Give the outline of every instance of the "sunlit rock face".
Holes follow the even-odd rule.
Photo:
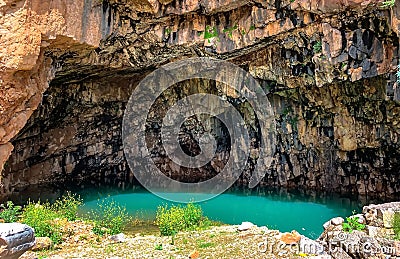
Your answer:
[[[1,68],[0,121],[0,165],[5,167],[2,173],[2,193],[6,194],[33,183],[73,180],[109,183],[121,186],[134,183],[134,173],[129,170],[124,157],[121,136],[121,126],[124,109],[132,91],[144,76],[163,64],[188,57],[207,56],[228,60],[250,72],[263,86],[274,109],[277,126],[276,151],[273,162],[260,185],[385,197],[400,196],[399,130],[400,98],[396,74],[399,57],[399,33],[400,5],[397,0],[394,7],[382,8],[380,1],[317,1],[311,0],[279,1],[217,0],[77,1],[0,1],[0,64]],[[213,123],[213,129],[220,129],[221,147],[218,151],[218,159],[202,170],[185,170],[169,163],[165,154],[154,147],[154,156],[164,173],[188,182],[207,179],[220,171],[229,149],[223,128],[219,123]],[[252,155],[238,184],[247,184],[256,160],[259,136],[255,128],[253,134]],[[215,94],[225,96],[233,103],[240,103],[234,93],[220,91],[219,87],[198,82]],[[258,123],[244,103],[237,107],[250,125]],[[171,104],[179,100],[179,95],[171,94],[167,99]],[[196,127],[190,119],[186,128],[193,131]],[[149,132],[157,132],[156,124],[149,124]],[[188,147],[190,139],[184,138]]]

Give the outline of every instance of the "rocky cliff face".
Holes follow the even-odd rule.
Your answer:
[[[47,89],[49,82],[53,79],[57,66],[53,65],[50,57],[44,54],[48,48],[54,51],[61,48],[62,52],[77,51],[83,54],[98,46],[101,38],[106,35],[105,25],[102,21],[104,15],[101,6],[96,6],[78,1],[35,1],[1,0],[0,5],[0,85],[0,167],[1,171],[13,148],[10,141],[24,126],[41,101],[43,92]]]
[[[168,0],[70,1],[4,1],[0,2],[2,34],[0,38],[2,78],[0,105],[0,166],[11,155],[2,173],[2,193],[8,193],[22,186],[34,183],[75,179],[124,185],[135,180],[124,159],[121,137],[121,125],[124,109],[131,93],[142,77],[164,63],[193,56],[208,56],[228,60],[246,69],[262,84],[274,108],[277,125],[277,151],[262,185],[387,197],[400,196],[399,127],[400,97],[396,75],[399,56],[400,4],[398,0],[393,7],[382,7],[381,1],[348,0],[344,1],[310,0],[279,1],[239,0]],[[169,163],[164,153],[160,151],[154,153],[165,173],[178,176],[183,174],[186,181],[204,179],[217,172],[221,166],[217,161],[202,170],[188,171]],[[249,158],[249,165],[239,182],[247,184],[256,156]],[[257,122],[244,106],[238,108],[251,124]],[[221,94],[217,86],[206,83],[200,87]],[[222,145],[218,155],[223,161],[229,148]],[[180,96],[173,92],[164,97],[172,103]],[[187,130],[192,132],[195,127],[188,121]],[[235,94],[225,92],[228,98],[235,100]],[[158,123],[149,127],[157,132]],[[254,154],[257,154],[257,144],[253,144]]]

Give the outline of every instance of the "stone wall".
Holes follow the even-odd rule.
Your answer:
[[[38,95],[37,103],[30,109],[20,108],[25,117],[18,125],[8,118],[18,115],[10,109],[3,127],[8,137],[3,141],[10,151],[11,144],[6,144],[23,126],[37,105],[42,103],[21,132],[11,141],[15,147],[3,173],[3,193],[8,193],[20,187],[34,183],[71,180],[89,180],[122,185],[134,181],[124,159],[120,134],[123,111],[130,94],[144,74],[167,62],[193,56],[210,56],[228,60],[248,70],[264,87],[274,108],[278,130],[276,155],[262,185],[357,194],[390,198],[400,195],[398,121],[400,94],[396,77],[396,68],[399,62],[399,29],[400,5],[398,1],[392,8],[380,8],[380,1],[317,1],[305,0],[285,1],[193,1],[189,0],[155,1],[122,0],[98,3],[85,1],[90,7],[79,9],[83,18],[86,11],[94,14],[97,22],[84,22],[80,29],[96,32],[95,40],[86,39],[94,33],[81,33],[83,38],[71,37],[77,42],[100,43],[96,50],[85,47],[69,48],[65,42],[50,41],[50,45],[40,48],[42,54],[36,63],[40,72],[51,75],[38,84],[41,91],[25,86],[23,91]],[[251,165],[238,182],[246,184],[251,172]],[[198,177],[202,179],[210,170],[198,173],[188,172],[189,178]],[[54,75],[51,85],[41,101],[41,94],[47,87],[47,81]],[[206,39],[203,32],[208,29],[215,36]],[[7,125],[14,127],[14,131],[8,130]],[[62,30],[59,34],[69,34]]]

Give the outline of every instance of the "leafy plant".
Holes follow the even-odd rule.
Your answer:
[[[317,41],[313,46],[314,53],[320,53],[322,50],[322,43],[321,41]]]
[[[223,30],[224,33],[227,33],[229,38],[232,38],[233,32],[233,31],[238,29],[238,26],[236,25],[232,26],[234,27],[230,27]]]
[[[169,208],[167,205],[158,207],[156,214],[156,223],[158,226],[162,235],[167,236],[174,235],[180,231],[185,230],[191,230],[199,228],[204,228],[210,226],[211,222],[207,218],[203,216],[203,212],[200,206],[190,203],[183,207],[179,205],[175,205]]]
[[[78,209],[83,203],[83,201],[80,197],[79,195],[73,194],[71,192],[67,192],[66,194],[61,197],[61,198],[56,200],[54,204],[52,204],[52,209],[58,213],[59,214],[66,218],[70,221],[76,220]]]
[[[353,211],[353,216],[349,217],[346,217],[346,221],[348,221],[343,223],[342,224],[343,231],[351,233],[354,230],[362,230],[366,228],[365,224],[359,223],[359,217],[355,216],[354,217],[355,211]]]
[[[386,0],[388,1],[384,1],[382,2],[380,7],[383,8],[393,7],[395,4],[395,0]]]
[[[18,218],[21,213],[22,206],[17,206],[11,201],[7,201],[7,203],[5,204],[1,204],[0,207],[2,210],[0,213],[0,218],[4,220],[5,223],[10,223],[18,221]]]
[[[155,250],[163,250],[163,248],[162,244],[158,244],[155,246]]]
[[[216,27],[212,27],[208,25],[207,24],[205,31],[200,33],[199,35],[204,35],[204,39],[207,39],[210,44],[210,39],[214,38],[218,36],[218,33]]]
[[[36,203],[29,202],[27,206],[24,207],[23,212],[21,216],[21,222],[26,224],[32,227],[35,231],[35,235],[39,237],[49,237],[53,243],[57,244],[62,241],[62,232],[60,224],[56,220],[63,216],[51,209],[50,203],[43,203],[43,205],[40,201]]]
[[[88,217],[93,223],[93,229],[92,229],[95,234],[101,235],[108,234],[112,235],[120,233],[128,222],[132,220],[127,211],[125,207],[122,206],[112,199],[107,198],[102,200],[97,203],[97,209],[93,210],[88,213]]]
[[[393,228],[395,235],[395,239],[400,240],[400,211],[394,213],[393,222]]]

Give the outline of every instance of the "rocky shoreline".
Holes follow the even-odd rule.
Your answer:
[[[374,258],[400,258],[400,240],[396,240],[393,223],[394,214],[400,211],[400,202],[394,202],[377,205],[364,206],[362,213],[351,216],[345,219],[338,217],[331,219],[323,225],[324,231],[317,240],[312,240],[294,231],[285,233],[262,226],[256,226],[249,222],[244,222],[240,225],[234,225],[214,226],[205,230],[179,232],[174,236],[161,236],[157,233],[149,233],[123,234],[99,237],[93,233],[90,225],[80,220],[67,223],[64,227],[69,236],[65,237],[63,243],[48,250],[42,248],[46,247],[45,240],[37,238],[37,244],[32,251],[25,253],[21,258],[25,259],[40,258],[114,258],[164,258],[168,259],[189,258],[315,258],[327,259]],[[347,230],[343,225],[352,218],[356,218],[362,229]]]

